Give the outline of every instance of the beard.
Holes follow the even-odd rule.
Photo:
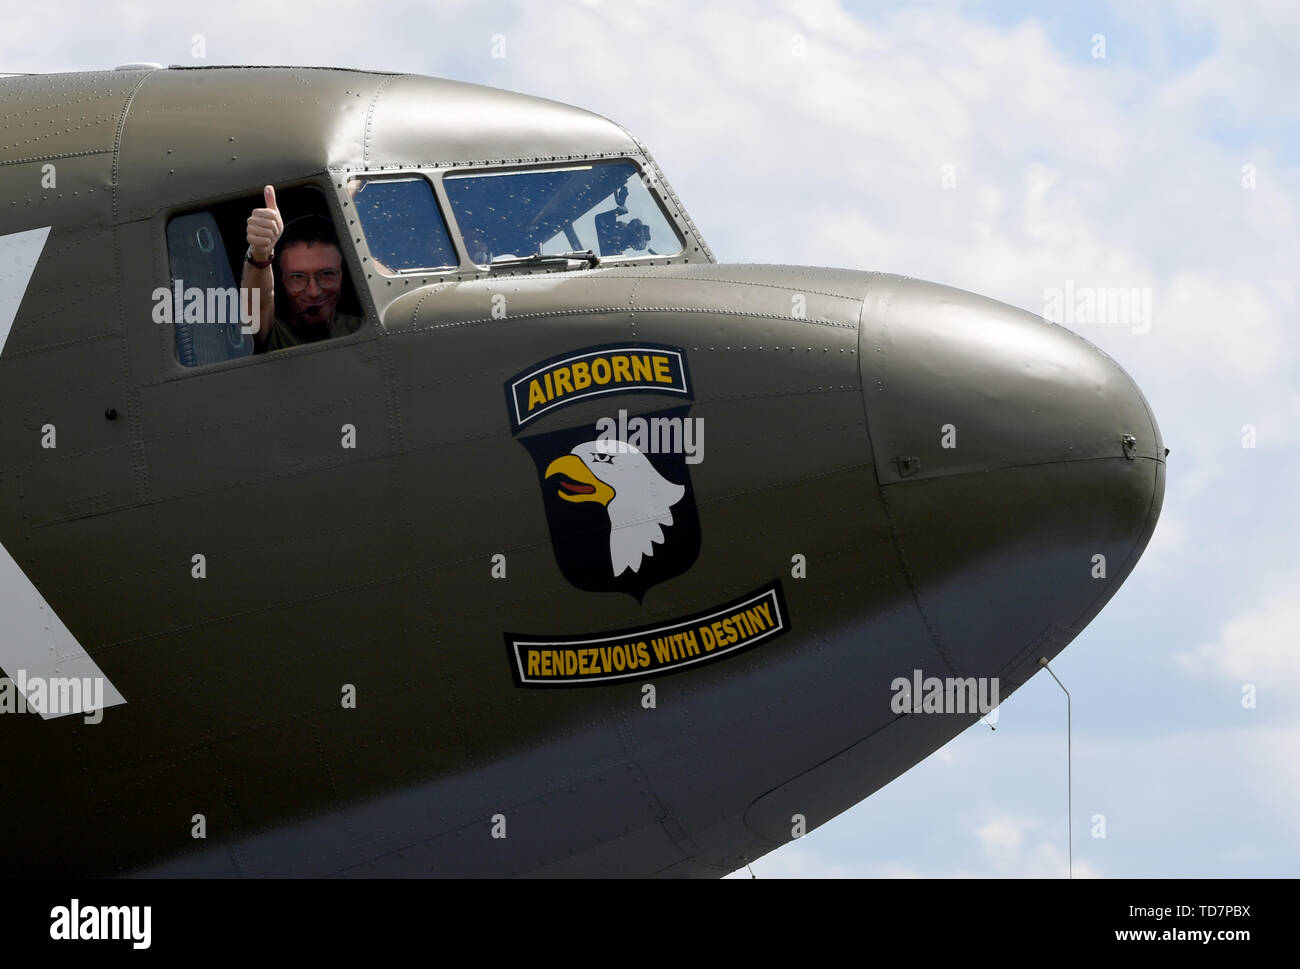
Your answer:
[[[296,325],[317,326],[328,326],[333,318],[336,305],[336,300],[323,300],[313,303],[298,303],[293,306],[292,320]]]

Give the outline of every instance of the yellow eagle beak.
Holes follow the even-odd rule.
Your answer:
[[[585,463],[575,455],[567,454],[552,461],[545,471],[544,478],[548,481],[553,477],[560,477],[556,484],[559,497],[573,503],[595,501],[606,507],[615,496],[615,491],[605,482],[594,476]]]

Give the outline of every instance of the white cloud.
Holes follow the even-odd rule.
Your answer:
[[[992,873],[1005,876],[1026,877],[1065,877],[1072,871],[1074,877],[1097,877],[1097,872],[1089,863],[1076,861],[1071,869],[1070,862],[1057,840],[1044,835],[1042,822],[1032,819],[1003,815],[989,818],[972,832]]]
[[[1259,705],[1279,705],[1294,718],[1300,710],[1294,699],[1300,686],[1300,597],[1295,593],[1300,587],[1300,569],[1274,582],[1274,591],[1259,604],[1223,624],[1215,638],[1188,652],[1177,655],[1177,663],[1186,672],[1194,675],[1216,677],[1237,684],[1256,684]]]

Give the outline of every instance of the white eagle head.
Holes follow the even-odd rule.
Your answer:
[[[638,572],[644,559],[654,555],[654,545],[665,543],[663,528],[673,525],[671,508],[683,498],[686,488],[665,479],[644,455],[632,445],[618,439],[601,439],[580,444],[548,466],[544,476],[548,482],[553,482],[560,498],[570,503],[595,502],[604,505],[610,519],[610,554],[612,571],[616,577],[628,570]]]

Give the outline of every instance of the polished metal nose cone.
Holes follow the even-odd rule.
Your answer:
[[[863,395],[876,468],[900,559],[937,649],[955,674],[1009,676],[1015,686],[1033,672],[1023,667],[1028,654],[1054,656],[1115,592],[1145,547],[1159,513],[1164,484],[1163,443],[1147,403],[1131,379],[1112,359],[1070,331],[1010,306],[946,287],[888,276],[866,297],[860,336]]]

